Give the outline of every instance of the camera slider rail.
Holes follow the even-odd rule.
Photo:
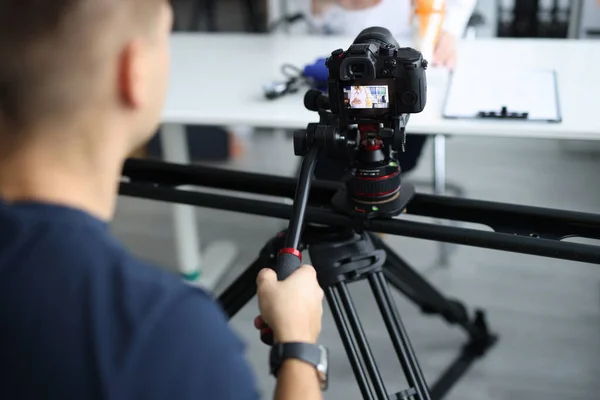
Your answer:
[[[335,182],[313,181],[311,188],[305,220],[306,222],[389,234],[553,258],[600,264],[600,246],[563,241],[568,238],[600,239],[600,215],[578,212],[423,194],[415,193],[406,210],[406,214],[480,224],[489,227],[492,231],[405,220],[401,217],[393,219],[356,219],[333,212],[330,204],[333,197],[344,188],[343,184]],[[297,182],[294,178],[235,171],[201,166],[182,165],[148,160],[130,159],[125,163],[120,188],[121,195],[264,216],[288,220],[292,212],[292,206],[276,201],[228,195],[182,190],[177,187],[186,186],[226,190],[242,193],[294,199]]]

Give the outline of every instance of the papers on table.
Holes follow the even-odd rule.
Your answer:
[[[499,68],[493,71],[474,68],[458,68],[451,79],[442,115],[446,118],[478,118],[517,119],[533,121],[560,122],[561,118],[560,114],[558,92],[555,72],[551,70],[507,70]]]

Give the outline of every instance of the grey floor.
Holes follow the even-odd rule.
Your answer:
[[[386,236],[387,242],[446,294],[462,299],[470,306],[487,309],[492,327],[502,336],[500,342],[486,358],[474,365],[466,377],[447,395],[450,400],[517,399],[575,400],[598,399],[600,383],[600,266],[458,246],[448,267],[436,266],[437,243],[413,239]],[[533,140],[455,138],[448,141],[448,179],[463,186],[466,197],[598,213],[600,209],[600,158],[597,153],[582,151],[590,146],[563,146],[553,141]],[[173,270],[175,257],[169,208],[166,204],[121,197],[113,230],[137,254]],[[221,289],[250,263],[266,240],[284,225],[282,221],[198,208],[197,215],[205,241],[228,237],[237,242],[242,250],[237,264],[217,290]],[[397,303],[424,372],[429,381],[434,380],[459,349],[464,338],[463,333],[435,318],[421,315],[414,306],[398,295]],[[390,392],[403,389],[404,379],[368,287],[356,283],[352,292],[372,347]],[[278,173],[291,176],[296,166],[290,140],[259,134],[250,144],[245,157],[227,166],[235,169]],[[360,399],[357,386],[331,317],[327,310],[321,341],[331,349],[331,385],[326,399]],[[232,326],[248,344],[248,357],[255,369],[266,400],[272,393],[273,381],[267,372],[267,348],[261,344],[251,323],[257,312],[257,304],[253,300],[232,320]],[[429,144],[418,169],[411,178],[430,179],[432,150]]]

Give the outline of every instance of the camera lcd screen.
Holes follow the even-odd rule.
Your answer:
[[[354,86],[344,86],[344,105],[346,109],[358,110],[377,109],[389,109],[389,93],[387,85],[376,85]]]

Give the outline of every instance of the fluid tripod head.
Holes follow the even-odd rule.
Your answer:
[[[283,248],[278,256],[276,269],[279,279],[284,279],[300,267],[302,258],[298,248],[313,175],[318,156],[323,151],[330,157],[346,160],[350,168],[345,191],[338,192],[332,200],[333,208],[340,212],[357,216],[361,219],[377,217],[392,217],[401,213],[415,193],[410,185],[401,190],[401,170],[396,153],[404,150],[405,140],[405,129],[410,113],[418,113],[424,109],[426,101],[426,83],[425,72],[427,65],[420,52],[410,48],[401,48],[387,29],[375,27],[363,30],[348,50],[336,49],[327,60],[329,98],[317,91],[309,91],[305,97],[305,108],[318,112],[320,117],[319,123],[310,123],[305,130],[294,132],[295,155],[303,157],[292,213]]]
[[[411,113],[419,113],[424,109],[426,101],[426,76],[427,62],[417,50],[400,47],[387,29],[374,27],[363,30],[347,50],[339,49],[332,52],[326,63],[329,73],[328,84],[329,98],[316,90],[309,91],[304,98],[305,108],[319,113],[320,122],[309,124],[305,130],[294,132],[294,147],[296,156],[306,156],[315,145],[325,151],[327,157],[343,160],[349,166],[348,175],[345,179],[346,193],[334,198],[334,206],[342,212],[363,213],[367,217],[399,215],[407,201],[400,201],[401,171],[397,154],[404,151],[406,142],[405,128]]]

